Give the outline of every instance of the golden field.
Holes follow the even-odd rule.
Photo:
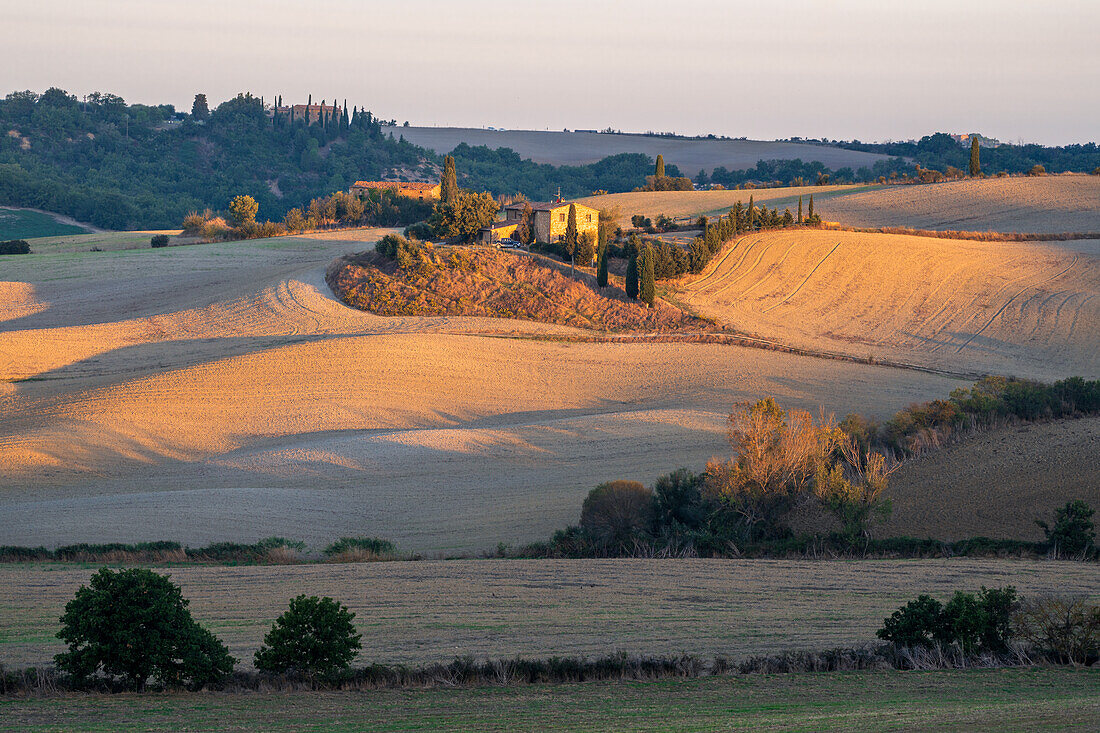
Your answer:
[[[380,316],[349,308],[333,297],[323,277],[335,257],[370,248],[384,230],[353,230],[305,236],[153,249],[53,252],[6,259],[0,290],[0,523],[0,545],[171,539],[197,545],[223,540],[251,541],[274,533],[321,544],[342,535],[379,535],[409,551],[465,552],[538,539],[577,519],[585,492],[601,481],[622,477],[647,482],[682,465],[699,470],[709,457],[728,453],[724,422],[733,402],[775,396],[783,405],[884,419],[907,404],[945,396],[983,372],[1054,379],[1076,374],[1095,379],[1100,336],[1098,242],[984,242],[819,230],[767,232],[741,238],[718,255],[703,274],[660,286],[669,300],[731,328],[804,350],[913,365],[903,369],[711,343],[592,343],[590,330],[530,321],[464,316]],[[921,475],[916,463],[899,474],[891,532],[943,536],[974,531],[994,535],[1035,536],[1029,520],[1068,498],[1069,485],[1002,484],[998,507],[1028,495],[1043,504],[1010,514],[980,510],[984,489],[976,477],[965,491],[944,491],[954,477]],[[1034,197],[1033,182],[1070,178],[1008,179]],[[1003,476],[1030,476],[1006,462]]]

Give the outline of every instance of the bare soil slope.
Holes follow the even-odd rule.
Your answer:
[[[1049,522],[1055,509],[1071,499],[1081,499],[1096,507],[1100,504],[1100,417],[1010,427],[974,437],[950,448],[907,463],[892,480],[888,491],[893,501],[894,515],[880,534],[904,534],[950,540],[976,536],[1010,536],[1038,540],[1044,536],[1033,520],[1040,518]]]
[[[644,153],[654,158],[661,153],[667,163],[677,165],[682,174],[693,177],[703,168],[709,173],[721,165],[731,170],[752,168],[759,160],[800,159],[806,162],[819,161],[830,168],[870,166],[887,156],[822,145],[748,140],[693,140],[651,136],[573,132],[517,130],[497,131],[472,128],[422,127],[396,127],[387,129],[392,137],[402,136],[412,143],[442,153],[451,152],[459,143],[492,148],[511,148],[523,158],[555,165],[574,165],[590,163],[621,153]]]
[[[996,373],[1050,379],[1074,375],[1096,378],[1100,371],[1100,253],[1090,255],[1091,242],[1055,243],[978,242],[910,236],[814,230],[790,230],[748,235],[737,240],[716,257],[701,276],[682,279],[673,299],[728,326],[809,348],[875,358],[959,372]]]
[[[336,256],[370,248],[377,231],[160,249],[25,256],[5,267],[0,313],[0,545],[171,539],[198,544],[216,540],[251,540],[275,534],[323,542],[348,533],[387,536],[408,550],[471,550],[538,538],[576,519],[586,490],[609,477],[649,480],[680,465],[697,466],[726,447],[724,421],[732,401],[774,395],[787,405],[888,415],[911,401],[943,395],[963,382],[945,377],[712,344],[630,344],[552,343],[532,338],[587,333],[565,326],[496,318],[380,316],[348,308],[330,295],[323,270]]]
[[[918,229],[1041,233],[1100,232],[1100,176],[1077,174],[1044,177],[1012,177],[954,181],[935,184],[890,186],[828,198],[815,199],[816,211],[826,220],[859,227],[903,226]]]

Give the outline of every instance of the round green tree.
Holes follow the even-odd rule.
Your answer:
[[[165,576],[141,568],[113,571],[104,567],[92,577],[88,586],[82,586],[65,608],[58,637],[68,644],[69,651],[57,655],[54,660],[59,669],[72,675],[78,683],[87,682],[99,673],[113,681],[120,681],[133,689],[143,689],[150,678],[164,685],[184,685],[194,688],[218,681],[231,673],[235,662],[221,642],[193,620],[180,589]]]
[[[264,639],[263,646],[255,653],[255,666],[261,671],[275,673],[295,672],[311,678],[334,679],[347,670],[361,646],[361,635],[355,632],[353,613],[332,598],[301,595],[290,601],[289,609],[278,618]]]

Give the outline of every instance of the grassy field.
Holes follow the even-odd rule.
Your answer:
[[[734,660],[791,649],[817,650],[870,643],[885,616],[922,592],[947,599],[954,591],[1013,585],[1023,594],[1080,592],[1099,598],[1095,564],[1009,560],[801,561],[756,560],[500,560],[495,559],[332,565],[219,567],[180,567],[165,569],[181,587],[197,619],[213,630],[246,666],[272,622],[296,594],[327,595],[345,602],[356,614],[364,648],[356,663],[430,663],[467,655],[482,658],[576,655],[600,656],[618,651],[649,655],[688,653],[703,657],[724,656]],[[65,603],[96,569],[69,565],[4,565],[0,565],[0,660],[12,667],[42,665],[63,648],[54,636]]]
[[[0,241],[15,239],[26,239],[67,235],[85,234],[89,230],[77,225],[60,222],[54,216],[44,212],[22,209],[15,209],[0,207]],[[33,246],[31,251],[38,251]]]
[[[0,730],[42,733],[49,731],[426,731],[794,731],[899,731],[1093,730],[1100,715],[1100,670],[1040,669],[767,675],[644,682],[605,682],[522,687],[230,694],[73,695],[55,698],[0,700]]]

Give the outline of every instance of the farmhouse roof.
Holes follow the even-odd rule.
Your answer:
[[[522,201],[504,206],[505,210],[518,210],[522,211],[526,204],[530,204],[533,211],[552,211],[556,209],[568,207],[571,203],[575,203],[578,208],[592,208],[579,203],[566,201],[560,202],[526,202]]]
[[[395,190],[400,189],[422,191],[430,191],[440,185],[438,184],[421,182],[380,181],[379,181],[357,181],[352,188],[388,189]]]

